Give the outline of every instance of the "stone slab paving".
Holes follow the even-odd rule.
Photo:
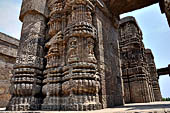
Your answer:
[[[101,110],[91,111],[29,111],[23,112],[25,111],[15,112],[3,111],[5,109],[3,108],[0,109],[1,110],[0,113],[170,113],[170,102],[156,102],[152,103],[141,103],[127,104],[124,106],[120,106],[113,108],[109,108]]]

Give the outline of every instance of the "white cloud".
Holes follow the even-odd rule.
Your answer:
[[[1,16],[0,21],[0,32],[2,32],[18,39],[20,38],[21,26],[22,23],[20,22],[18,18],[19,18],[20,9],[21,5],[21,0],[16,2],[12,0],[1,0],[0,3],[0,12]]]

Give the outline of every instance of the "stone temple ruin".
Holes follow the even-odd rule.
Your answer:
[[[126,103],[160,101],[162,97],[161,96],[158,80],[158,76],[155,65],[153,55],[150,49],[145,49],[142,39],[142,32],[137,24],[136,20],[132,17],[127,17],[120,20],[118,15],[124,13],[151,5],[159,2],[161,7],[162,13],[166,13],[168,20],[170,20],[170,13],[169,8],[170,4],[170,0],[135,0],[131,1],[125,0],[23,0],[20,16],[20,19],[23,23],[21,38],[15,65],[13,67],[13,75],[11,79],[11,83],[10,92],[12,96],[7,106],[7,110],[17,111],[38,110],[77,111],[96,110],[112,107]]]

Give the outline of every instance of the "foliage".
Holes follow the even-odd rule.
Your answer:
[[[162,101],[170,101],[170,100],[169,96],[168,98],[162,98]]]

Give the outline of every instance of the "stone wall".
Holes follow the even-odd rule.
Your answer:
[[[102,95],[102,99],[106,98],[106,106],[110,108],[111,107],[113,107],[117,105],[122,105],[124,104],[123,97],[123,87],[122,83],[123,83],[121,74],[120,65],[120,56],[118,38],[119,40],[119,32],[117,28],[118,28],[118,18],[115,17],[114,19],[116,20],[112,21],[111,21],[108,16],[109,15],[105,15],[100,9],[96,9],[96,22],[98,30],[98,46],[97,44],[98,49],[95,51],[99,53],[95,56],[97,56],[99,60],[100,67],[101,73],[100,71],[102,81],[100,82],[103,84],[101,89],[104,93]]]
[[[0,107],[5,107],[7,104],[10,98],[9,90],[10,82],[10,78],[12,73],[11,72],[12,69],[16,59],[17,51],[19,44],[19,40],[16,39],[5,34],[1,33],[0,34],[0,49],[1,47],[0,52]]]

